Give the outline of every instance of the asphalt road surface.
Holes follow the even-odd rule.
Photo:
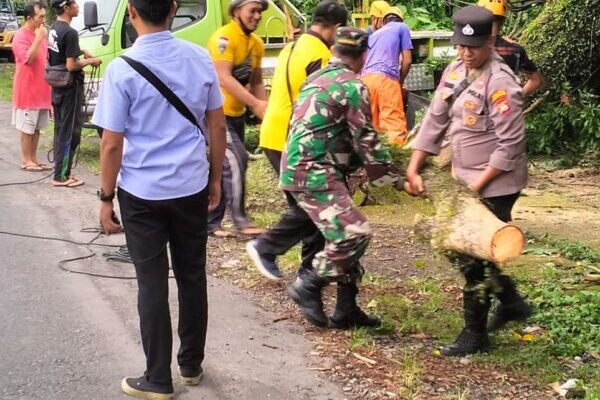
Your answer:
[[[126,375],[141,375],[144,369],[144,358],[139,336],[135,281],[99,278],[69,273],[58,269],[59,260],[88,255],[86,248],[62,242],[26,238],[1,233],[0,238],[0,400],[92,400],[129,398],[120,392],[120,379]],[[302,335],[302,328],[283,322],[273,323],[274,316],[250,303],[243,292],[220,280],[209,278],[209,330],[203,382],[198,388],[187,388],[180,384],[173,364],[174,382],[178,399],[219,400],[344,399],[340,388],[319,378],[309,367],[310,361],[306,356],[311,346]],[[80,166],[73,173],[87,183],[77,189],[52,187],[48,178],[33,184],[0,187],[0,231],[48,237],[56,237],[85,242],[94,238],[95,234],[80,231],[96,225],[98,205],[95,195],[100,180]],[[20,171],[19,133],[10,126],[11,115],[10,104],[0,102],[0,185],[9,182],[25,182],[43,178],[46,174]],[[67,264],[71,269],[109,275],[132,276],[133,270],[130,264],[107,262],[101,257],[102,248],[91,248],[97,254],[92,258]],[[99,238],[98,243],[124,244],[124,236],[119,235]],[[176,289],[172,280],[171,301],[172,315],[176,315]]]

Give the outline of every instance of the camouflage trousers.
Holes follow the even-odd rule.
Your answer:
[[[323,251],[317,253],[313,261],[313,266],[318,276],[333,281],[358,280],[364,272],[359,262],[367,248],[372,234],[365,216],[359,211],[346,190],[338,191],[300,192],[292,192],[300,207],[303,208],[324,236],[326,243]]]

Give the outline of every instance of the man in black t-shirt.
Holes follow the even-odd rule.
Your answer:
[[[75,151],[80,142],[83,122],[84,80],[83,68],[88,65],[99,66],[102,61],[88,52],[80,50],[78,32],[70,26],[71,20],[79,14],[79,7],[75,0],[51,0],[51,4],[57,15],[57,19],[50,29],[48,37],[49,57],[49,66],[64,65],[74,76],[74,83],[67,88],[52,88],[52,103],[54,110],[55,125],[54,136],[54,161],[55,165],[53,185],[63,187],[76,187],[85,184],[71,175],[72,162]],[[85,59],[79,59],[82,54]]]
[[[523,88],[523,95],[526,97],[539,90],[543,82],[543,78],[536,65],[528,56],[524,48],[514,41],[508,38],[498,36],[506,18],[507,8],[506,0],[479,0],[478,5],[486,8],[494,14],[494,20],[492,34],[496,39],[495,44],[495,51],[503,58],[505,63],[510,67],[515,74],[522,73],[528,78]]]

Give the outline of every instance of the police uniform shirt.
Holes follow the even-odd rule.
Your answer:
[[[425,117],[413,148],[433,154],[439,153],[444,135],[448,135],[451,145],[453,170],[457,178],[469,184],[474,182],[488,165],[503,172],[480,191],[483,197],[493,197],[517,193],[525,187],[527,182],[527,164],[524,125],[522,108],[523,102],[522,89],[513,73],[497,54],[493,53],[481,76],[470,85],[451,103],[451,99],[455,89],[466,77],[466,67],[461,60],[452,63],[445,71],[443,77]]]

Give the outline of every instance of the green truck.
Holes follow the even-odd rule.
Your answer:
[[[138,35],[129,21],[127,9],[128,0],[102,0],[94,1],[88,0],[83,2],[82,13],[72,21],[71,26],[80,33],[80,47],[89,51],[103,61],[97,76],[102,76],[107,65],[132,45]],[[231,0],[179,0],[177,12],[171,26],[171,30],[176,37],[205,46],[211,34],[230,20],[227,10]],[[262,20],[256,32],[265,41],[266,56],[263,62],[264,75],[268,77],[276,62],[276,56],[281,48],[292,38],[295,30],[303,28],[306,22],[301,13],[287,0],[274,2],[270,0],[269,8],[264,12]],[[90,77],[86,81],[86,97],[85,112],[89,116],[93,113],[100,81],[97,77]]]

